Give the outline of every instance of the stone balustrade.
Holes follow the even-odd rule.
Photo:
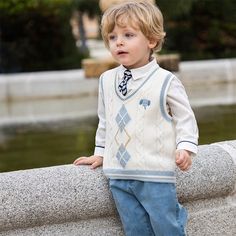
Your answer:
[[[88,235],[105,236],[123,235],[122,228],[110,193],[108,187],[106,178],[103,176],[101,168],[92,171],[88,166],[82,166],[78,167],[71,165],[58,166],[2,173],[0,175],[0,236],[22,236],[43,235],[70,236],[75,235],[84,236]],[[179,199],[188,210],[189,214],[189,220],[187,230],[189,236],[209,236],[220,235],[229,236],[236,235],[236,198],[235,194],[236,178],[236,140],[206,145],[199,146],[199,154],[194,158],[192,169],[187,172],[183,172],[177,171],[177,190]]]
[[[73,97],[85,97],[97,95],[98,80],[97,79],[104,70],[112,68],[115,66],[114,61],[109,61],[103,65],[99,64],[99,59],[94,62],[89,59],[88,58],[87,63],[88,68],[84,63],[84,69],[61,71],[38,72],[11,74],[0,74],[0,101],[8,101],[9,103],[13,101],[33,100],[46,99],[53,99]],[[163,61],[163,67],[168,68],[173,71],[179,70],[178,72],[174,72],[181,80],[185,85],[194,84],[192,85],[231,82],[236,82],[236,59],[207,60],[201,61],[193,61],[177,63],[179,59],[177,55],[172,58],[172,56],[168,54],[169,60],[165,59],[166,55],[162,55]],[[92,74],[93,74],[98,74],[92,80]],[[86,79],[88,75],[90,79]],[[90,74],[88,67],[91,71]]]
[[[114,59],[110,58],[104,58],[106,59],[98,58],[88,58],[90,59],[86,59],[82,60],[82,67],[84,71],[86,79],[87,78],[95,78],[99,77],[102,73],[117,66],[118,66],[118,64]],[[158,64],[163,68],[168,70],[170,71],[177,72],[179,69],[180,56],[177,54],[168,54],[166,55],[158,55],[156,56]]]

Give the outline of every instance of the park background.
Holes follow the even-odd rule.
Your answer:
[[[88,38],[101,39],[98,26],[94,25],[94,21],[99,25],[102,13],[97,0],[0,0],[0,73],[9,73],[39,71],[58,70],[81,68],[81,59],[89,57]],[[179,53],[182,61],[191,60],[213,59],[222,58],[231,58],[236,56],[236,0],[172,0],[168,1],[164,0],[157,0],[156,3],[163,13],[165,22],[165,30],[167,35],[163,49],[161,54],[172,53]],[[92,32],[90,32],[92,27],[94,27]]]
[[[72,236],[76,235],[85,236],[123,235],[123,231],[101,168],[91,170],[86,166],[77,167],[71,164],[77,156],[90,156],[94,148],[94,138],[98,121],[96,115],[97,103],[98,75],[90,78],[86,75],[83,62],[90,59],[97,63],[96,68],[101,69],[104,58],[108,55],[100,37],[99,24],[102,12],[99,7],[99,2],[107,4],[117,0],[85,0],[0,0],[0,204],[0,236],[24,236],[41,235]],[[156,56],[158,60],[163,56],[180,55],[179,71],[172,71],[183,82],[196,116],[200,133],[199,152],[193,160],[192,168],[186,172],[177,171],[177,189],[178,197],[189,213],[189,220],[187,230],[188,235],[195,236],[236,235],[236,121],[236,81],[235,34],[236,0],[156,0],[164,15],[167,35],[161,55]]]
[[[98,121],[96,117],[98,74],[92,78],[86,77],[86,71],[83,67],[83,62],[91,56],[95,62],[93,67],[88,67],[87,71],[94,72],[104,67],[103,59],[110,56],[101,39],[99,25],[102,13],[102,9],[116,0],[11,0],[0,0],[0,152],[0,172],[66,164],[72,163],[75,158],[82,155],[92,155],[94,147],[94,138]],[[236,84],[234,78],[233,65],[236,54],[236,0],[172,0],[156,0],[157,4],[163,13],[165,22],[165,30],[167,34],[163,49],[160,54],[180,56],[180,64],[177,59],[177,75],[184,84],[198,122],[200,134],[199,144],[207,144],[219,141],[236,139],[236,113],[235,96]]]

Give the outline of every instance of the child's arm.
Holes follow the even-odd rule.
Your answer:
[[[104,94],[102,82],[103,80],[103,73],[100,77],[99,82],[98,101],[98,107],[97,112],[99,120],[95,138],[95,143],[94,156],[104,156],[105,146],[106,128],[106,122],[105,107]]]
[[[189,103],[189,101],[183,85],[177,78],[173,78],[171,82],[169,88],[167,96],[167,103],[171,112],[171,114],[176,131],[176,144],[177,148],[176,155],[176,163],[178,167],[182,170],[187,170],[190,168],[192,161],[192,156],[196,155],[197,151],[198,139],[198,129],[196,120],[193,112]]]
[[[91,169],[94,169],[100,166],[102,166],[103,162],[103,158],[104,157],[100,156],[93,155],[89,157],[80,157],[75,160],[73,164],[76,165],[91,165]]]
[[[177,150],[176,153],[176,165],[183,171],[185,171],[189,170],[192,164],[191,152],[190,152],[186,150]]]
[[[95,169],[103,164],[103,157],[105,146],[106,123],[105,112],[105,108],[103,95],[102,84],[101,86],[102,80],[102,75],[99,80],[99,84],[98,103],[98,114],[99,122],[98,127],[96,133],[95,142],[95,146],[94,155],[93,155],[89,157],[80,157],[76,159],[73,163],[75,165],[91,165],[91,169]]]

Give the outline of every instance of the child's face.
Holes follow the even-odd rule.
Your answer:
[[[156,41],[147,39],[141,31],[132,27],[127,25],[126,27],[115,26],[112,32],[108,34],[109,49],[112,55],[117,62],[130,69],[137,68],[146,65],[149,61],[151,49],[154,48],[157,42]]]

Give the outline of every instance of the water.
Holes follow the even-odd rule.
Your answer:
[[[49,166],[65,164],[71,163],[75,158],[81,155],[89,155],[92,151],[94,143],[95,129],[98,120],[94,118],[79,122],[73,121],[75,122],[46,123],[29,125],[25,125],[6,127],[1,130],[0,145],[0,172]]]
[[[88,155],[92,154],[94,146],[94,139],[97,123],[97,118],[88,118],[90,119],[68,121],[52,122],[51,123],[45,122],[29,125],[11,125],[2,127],[0,131],[0,172],[42,167],[57,165],[68,164],[72,163],[75,158],[84,155]],[[207,106],[196,108],[194,110],[198,123],[200,132],[199,144],[206,144],[224,140],[229,140],[236,139],[236,105],[220,105],[216,106]]]
[[[200,137],[199,140],[199,144],[210,144],[210,143],[222,141],[227,140],[235,140],[236,138],[236,104],[232,105],[226,105],[208,106],[204,107],[196,108],[194,110],[198,124]]]

